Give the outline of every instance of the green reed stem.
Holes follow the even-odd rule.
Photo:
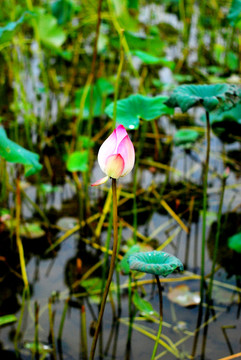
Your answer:
[[[115,262],[118,245],[118,225],[117,220],[118,222],[117,209],[117,202],[116,179],[112,179],[112,185],[113,207],[113,226],[114,232],[113,245],[113,249],[110,266],[109,272],[106,284],[101,303],[100,311],[93,340],[90,355],[90,360],[93,360],[94,358],[96,346],[100,330],[100,328],[104,312],[106,301],[108,294],[113,275],[115,266]]]
[[[50,297],[48,304],[49,317],[50,329],[50,334],[53,350],[52,355],[54,360],[57,360],[57,356],[55,343],[54,328],[54,315],[52,311],[52,300]]]
[[[35,357],[38,358],[39,358],[39,327],[39,306],[36,300],[34,305],[35,309],[35,334],[34,341]]]
[[[65,300],[65,302],[63,312],[61,317],[60,326],[59,328],[57,340],[60,341],[61,341],[63,330],[65,320],[68,308],[69,300],[69,298]]]
[[[87,337],[86,320],[86,314],[85,305],[82,305],[81,308],[81,334],[82,352],[82,358],[83,360],[87,360],[88,359],[87,342]]]
[[[217,227],[215,241],[212,265],[210,280],[208,290],[208,299],[210,302],[212,295],[213,281],[215,269],[216,262],[218,249],[219,243],[220,234],[221,228],[221,219],[222,211],[224,196],[225,188],[227,177],[228,176],[224,175],[222,181],[222,185],[221,194],[218,212],[217,223]]]
[[[204,166],[204,170],[203,189],[203,212],[202,233],[202,239],[201,260],[201,282],[200,287],[201,303],[203,302],[204,296],[204,286],[205,264],[205,257],[206,235],[206,224],[207,202],[207,197],[208,175],[209,164],[210,146],[210,123],[209,114],[206,110],[206,122],[207,126],[206,133],[207,142],[206,151],[206,158]]]
[[[162,289],[161,284],[158,276],[156,274],[155,276],[158,288],[159,296],[159,305],[160,321],[157,335],[152,355],[151,360],[154,360],[155,356],[159,341],[160,336],[161,336],[163,320],[163,306]]]

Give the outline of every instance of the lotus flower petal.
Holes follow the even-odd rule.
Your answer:
[[[134,147],[123,125],[119,125],[112,133],[104,142],[101,146],[99,150],[98,157],[98,162],[102,171],[108,176],[95,182],[92,186],[96,186],[104,183],[110,177],[114,179],[127,175],[132,169],[134,165],[135,157],[135,152]]]
[[[106,177],[100,179],[95,182],[96,183],[91,184],[91,186],[97,186],[103,184],[108,181],[109,177],[110,176],[106,176]]]
[[[134,147],[128,135],[126,135],[120,143],[117,149],[117,153],[121,155],[124,160],[124,168],[122,173],[121,176],[122,177],[128,174],[133,168],[135,160],[135,154]]]
[[[117,147],[117,139],[116,130],[114,130],[111,135],[107,138],[101,146],[98,153],[98,162],[102,171],[105,173],[106,173],[106,160],[110,155],[114,154]]]
[[[106,174],[110,177],[116,179],[118,179],[121,175],[123,171],[125,165],[123,157],[119,154],[116,154],[109,156],[106,161]]]

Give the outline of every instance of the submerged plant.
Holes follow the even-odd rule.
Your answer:
[[[107,176],[91,185],[96,186],[105,183],[109,177],[112,178],[112,187],[113,209],[113,224],[114,234],[112,254],[108,277],[106,283],[101,303],[99,315],[92,344],[90,356],[90,360],[94,358],[95,351],[105,306],[115,266],[116,257],[118,245],[118,227],[117,220],[118,222],[117,207],[117,193],[116,180],[128,174],[133,168],[135,160],[135,152],[134,147],[123,125],[119,125],[105,141],[100,147],[98,155],[98,162],[102,170]]]
[[[165,277],[174,272],[182,271],[184,270],[182,262],[174,256],[168,253],[160,251],[154,251],[150,252],[140,252],[129,256],[128,260],[130,267],[130,269],[155,275],[156,281],[158,286],[159,296],[159,302],[160,322],[157,336],[151,359],[154,360],[158,344],[158,341],[161,335],[163,319],[163,312],[162,289],[160,281],[159,276],[163,276]]]

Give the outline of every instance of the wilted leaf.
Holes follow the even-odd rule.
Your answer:
[[[186,307],[198,305],[200,302],[200,296],[199,292],[191,292],[188,286],[184,284],[180,285],[179,285],[174,288],[170,288],[167,296],[169,300],[182,306]]]

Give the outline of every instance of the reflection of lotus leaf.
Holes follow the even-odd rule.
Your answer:
[[[172,255],[165,252],[157,251],[153,251],[151,252],[140,252],[136,254],[130,256],[128,260],[129,261],[130,269],[148,273],[155,275],[161,275],[165,277],[173,272],[178,271],[183,271],[183,265],[179,259]]]

